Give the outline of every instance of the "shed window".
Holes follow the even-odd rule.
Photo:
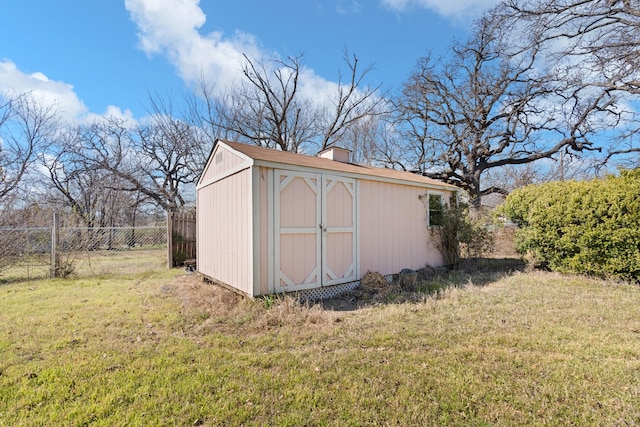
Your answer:
[[[444,199],[443,195],[439,194],[429,194],[428,199],[428,223],[429,227],[442,227],[444,224]]]

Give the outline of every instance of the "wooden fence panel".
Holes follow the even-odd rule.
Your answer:
[[[167,218],[168,232],[168,267],[171,268],[176,266],[185,265],[191,266],[195,264],[196,254],[196,218],[194,213],[170,213]]]

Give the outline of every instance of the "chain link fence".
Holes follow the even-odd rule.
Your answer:
[[[0,282],[25,281],[50,277],[96,276],[110,274],[133,274],[146,271],[155,271],[167,267],[167,227],[74,228],[61,228],[57,230],[51,226],[50,228],[0,228]]]

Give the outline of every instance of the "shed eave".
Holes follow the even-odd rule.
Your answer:
[[[321,170],[325,173],[359,179],[397,184],[451,192],[459,191],[458,187],[426,177],[408,172],[351,163],[343,163],[318,157],[269,149],[245,144],[217,139],[214,148],[221,146],[243,159],[250,165],[299,171],[317,172]],[[213,149],[207,163],[206,171],[215,153]],[[203,182],[202,175],[199,184],[208,184]]]
[[[260,159],[253,159],[253,165],[266,167],[270,168],[291,170],[305,172],[312,172],[323,171],[332,174],[346,177],[356,179],[374,181],[425,188],[426,189],[435,189],[445,191],[455,192],[459,190],[457,187],[445,183],[439,184],[431,182],[421,182],[417,180],[406,180],[395,178],[381,176],[373,174],[366,174],[334,170],[327,168],[304,166],[289,163],[269,161]]]

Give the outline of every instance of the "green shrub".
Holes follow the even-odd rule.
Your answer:
[[[606,277],[610,276],[627,280],[640,281],[640,169],[621,172],[620,176],[609,176],[602,180],[558,182],[523,187],[511,193],[498,212],[521,227],[516,236],[516,245],[519,252],[529,254],[535,262],[545,265],[556,271]]]

